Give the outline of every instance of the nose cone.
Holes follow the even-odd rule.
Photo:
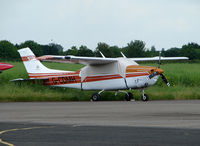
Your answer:
[[[160,74],[162,74],[164,71],[162,69],[158,68],[155,70]]]
[[[13,65],[6,63],[0,63],[0,70],[5,70],[15,67]]]

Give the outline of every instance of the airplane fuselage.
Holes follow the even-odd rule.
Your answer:
[[[120,60],[118,63],[116,63],[105,65],[99,65],[98,67],[94,66],[87,66],[76,72],[71,72],[51,73],[47,73],[29,74],[30,79],[31,78],[47,78],[42,82],[46,85],[54,86],[57,87],[74,88],[84,90],[113,90],[134,89],[139,89],[154,85],[157,81],[159,77],[159,75],[157,75],[152,78],[148,77],[153,73],[157,71],[162,72],[164,72],[162,70],[155,67],[146,66],[132,65],[131,64],[127,65],[120,64]]]
[[[124,78],[118,74],[109,75],[97,76],[87,76],[83,82],[81,82],[81,78],[80,76],[76,74],[72,75],[67,75],[67,74],[62,77],[51,77],[48,79],[46,79],[43,81],[45,85],[48,85],[58,87],[71,88],[75,88],[83,90],[114,90],[133,89],[139,89],[148,87],[154,85],[157,81],[159,77],[158,75],[154,77],[151,79],[149,79],[149,75],[145,73],[141,73],[141,74],[134,75],[127,74],[127,76],[128,77]]]

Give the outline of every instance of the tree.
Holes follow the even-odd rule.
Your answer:
[[[68,50],[64,52],[64,55],[73,55],[77,56],[78,52],[78,50],[76,46],[72,46],[70,50],[69,48]]]
[[[110,48],[108,44],[100,42],[99,44],[98,42],[97,48],[95,50],[95,56],[100,56],[98,57],[102,56],[100,54],[101,51],[106,57],[111,57],[112,55],[112,53],[110,49],[108,48]]]
[[[116,57],[122,57],[121,52],[120,54],[121,50],[118,46],[112,46],[109,48],[111,52],[111,57],[115,58]]]
[[[77,54],[79,56],[86,56],[90,57],[94,56],[94,55],[93,51],[87,48],[87,46],[82,46],[84,45],[80,46],[80,47]]]
[[[198,43],[190,42],[192,43],[188,43],[187,45],[183,45],[185,48],[187,46],[188,48],[199,49],[200,51],[200,45],[196,44]]]
[[[171,48],[167,50],[164,52],[164,56],[169,57],[174,57],[181,56],[181,49],[179,48],[173,47],[175,48]]]
[[[191,42],[191,43],[186,44],[188,45],[183,45],[181,51],[181,55],[188,57],[191,59],[200,59],[200,45],[196,44],[198,43]]]
[[[1,41],[0,42],[0,59],[7,60],[16,60],[20,58],[19,55],[18,51],[17,53],[17,48],[11,43],[9,41],[3,40]]]
[[[145,56],[145,44],[144,42],[139,40],[134,40],[136,41],[132,41],[126,45],[128,46],[122,49],[125,53],[126,56],[129,57],[141,57]]]
[[[161,56],[165,56],[165,49],[163,47],[161,51]]]
[[[43,55],[58,55],[59,53],[59,52],[56,46],[54,45],[41,45],[43,51]]]
[[[64,49],[63,48],[60,44],[50,43],[49,46],[53,46],[53,47],[57,48],[58,52],[58,54],[62,54]]]
[[[190,57],[188,58],[192,60],[194,59],[197,59],[197,55],[195,49],[192,47],[194,46],[192,46],[188,44],[189,45],[183,45],[181,49],[181,55],[186,57]]]

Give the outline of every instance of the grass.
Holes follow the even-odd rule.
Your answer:
[[[22,62],[7,62],[14,65],[15,67],[11,69],[4,71],[0,76],[0,102],[19,101],[89,101],[91,96],[96,91],[83,91],[75,89],[53,88],[45,86],[38,84],[33,84],[28,82],[19,84],[14,83],[9,81],[10,80],[18,78],[29,78],[26,72]],[[161,66],[165,73],[164,73],[167,77],[172,86],[167,88],[161,79],[153,86],[149,88],[145,91],[149,96],[151,100],[165,100],[196,99],[200,99],[200,63],[168,63]],[[69,70],[79,70],[84,65],[76,64],[69,64],[55,63],[45,62],[44,65],[50,68],[56,69]],[[120,93],[116,97],[113,92],[103,92],[102,95],[102,100],[124,100],[124,94]],[[141,90],[132,91],[136,100],[140,100],[141,94]],[[141,65],[157,66],[157,64],[143,64]]]

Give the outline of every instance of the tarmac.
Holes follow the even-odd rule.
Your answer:
[[[108,146],[114,145],[127,146],[131,145],[142,146],[178,145],[185,146],[189,145],[200,146],[200,100],[184,100],[176,101],[172,100],[170,101],[152,101],[146,102],[136,101],[128,102],[124,101],[120,102],[53,102],[18,102],[0,103],[0,145],[19,146],[31,146],[35,145],[40,146],[68,145],[73,146]]]

